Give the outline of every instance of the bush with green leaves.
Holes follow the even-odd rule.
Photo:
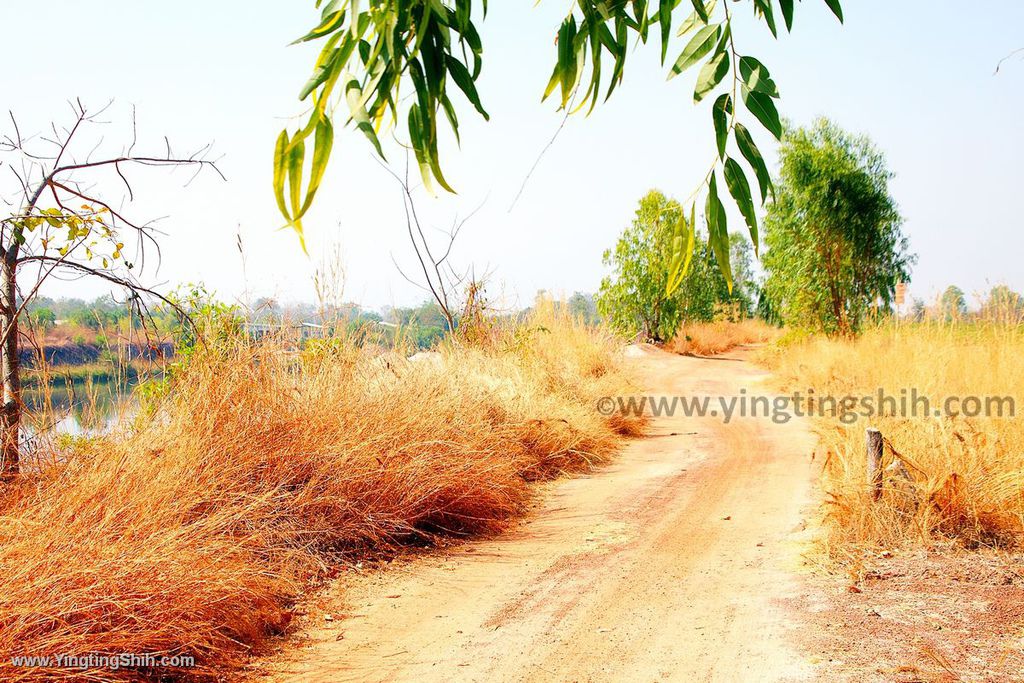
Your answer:
[[[55,313],[50,307],[37,307],[30,311],[30,317],[32,324],[42,331],[45,332],[51,329],[55,326],[57,318]]]
[[[787,325],[844,337],[858,332],[871,312],[891,311],[897,282],[909,280],[909,269],[916,258],[908,252],[908,242],[901,231],[902,219],[888,186],[893,176],[880,153],[866,136],[852,136],[822,117],[810,127],[786,130],[780,149],[780,173],[774,183],[776,198],[769,206],[765,220],[767,251],[762,260],[768,275],[764,289],[772,308]]]

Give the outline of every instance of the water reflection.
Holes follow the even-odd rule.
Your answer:
[[[76,436],[94,436],[109,432],[125,414],[130,412],[133,404],[132,391],[140,383],[138,378],[124,378],[116,379],[103,375],[87,376],[70,384],[60,380],[49,387],[29,387],[22,393],[27,411],[25,422],[26,430],[33,434],[52,433]]]

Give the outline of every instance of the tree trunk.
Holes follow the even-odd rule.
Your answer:
[[[0,265],[0,331],[3,341],[0,347],[0,382],[2,382],[2,406],[0,410],[0,477],[5,480],[15,477],[19,471],[19,437],[22,405],[20,388],[16,283],[16,261],[6,254]]]

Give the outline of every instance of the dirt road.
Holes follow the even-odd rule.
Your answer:
[[[427,555],[339,583],[339,594],[324,597],[323,609],[334,613],[306,632],[304,645],[274,665],[273,678],[290,681],[713,681],[799,680],[815,674],[810,664],[788,647],[786,634],[795,617],[778,605],[799,591],[802,517],[809,503],[812,439],[806,423],[734,418],[725,426],[721,417],[692,418],[679,415],[654,419],[650,437],[630,443],[613,465],[589,476],[549,483],[534,513],[516,530],[499,538],[460,545],[447,552]],[[732,396],[766,391],[763,373],[734,354],[714,359],[684,358],[645,347],[635,357],[645,383],[645,394]]]

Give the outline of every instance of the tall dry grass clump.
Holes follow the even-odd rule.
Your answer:
[[[764,343],[779,336],[778,329],[758,319],[747,319],[737,322],[723,320],[704,323],[693,323],[684,325],[666,346],[666,350],[683,355],[707,356],[721,354],[743,345]]]
[[[620,416],[612,423],[592,409],[598,397],[625,391],[628,383],[609,336],[577,324],[547,308],[519,326],[496,326],[479,345],[449,344],[413,363],[399,353],[364,350],[345,338],[316,341],[295,354],[286,343],[250,344],[235,338],[196,355],[159,406],[122,433],[80,444],[52,459],[60,461],[0,491],[0,679],[11,681],[50,679],[124,680],[147,676],[217,677],[288,626],[293,602],[328,574],[338,556],[357,557],[386,551],[414,539],[495,531],[523,510],[530,493],[528,481],[587,468],[610,457],[624,433],[636,433],[640,423]],[[152,671],[12,667],[12,655],[145,653],[195,656],[196,668]]]
[[[1024,422],[1001,397],[1011,397],[1017,412],[1024,409],[1024,326],[985,323],[887,324],[852,340],[807,339],[775,348],[765,357],[790,390],[814,389],[819,399],[819,424],[827,451],[823,472],[830,536],[837,551],[852,545],[893,547],[924,544],[953,539],[968,547],[1019,545],[1024,538]],[[866,470],[865,427],[876,427],[886,436],[884,493],[874,502]],[[869,397],[885,414],[864,418],[861,404],[833,412],[820,400],[825,393],[839,399]],[[907,408],[878,400],[879,390],[898,401],[906,395]],[[927,407],[918,399],[915,418],[914,394],[927,398]]]

